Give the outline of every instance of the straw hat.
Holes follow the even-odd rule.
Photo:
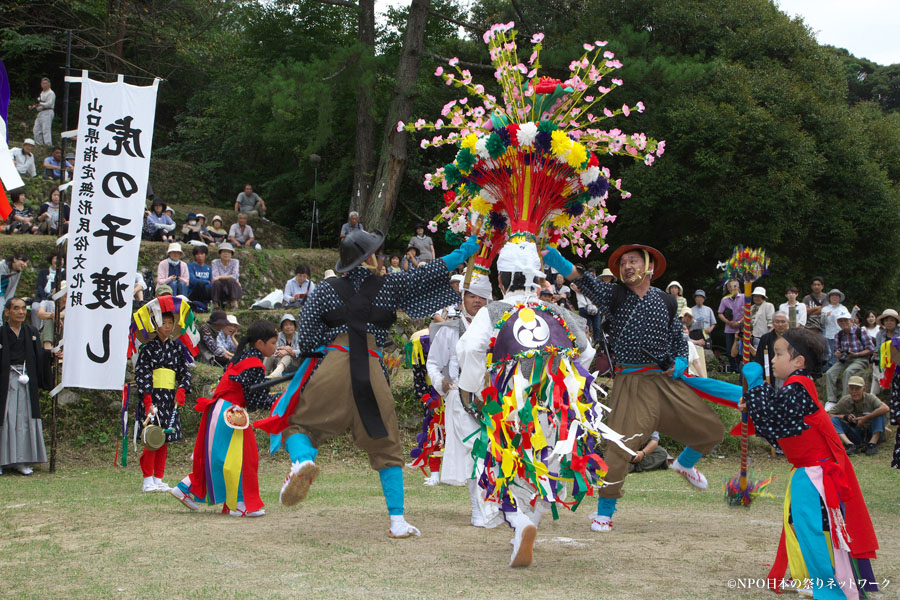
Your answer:
[[[183,252],[181,244],[177,242],[173,242],[169,244],[166,254],[167,255],[171,253],[176,252],[183,255]]]
[[[900,314],[894,309],[889,308],[885,309],[881,315],[877,317],[876,321],[879,325],[883,325],[883,320],[889,317],[894,318],[900,324]]]
[[[665,271],[666,267],[666,259],[660,251],[650,246],[639,244],[629,244],[617,248],[611,255],[609,261],[610,268],[614,277],[621,280],[619,265],[621,258],[625,253],[636,250],[646,251],[652,258],[654,263],[654,271],[651,280],[655,280],[661,276]]]
[[[612,277],[614,282],[615,281],[619,280],[618,279],[609,268],[604,268],[602,272],[600,273],[600,277],[607,276]]]

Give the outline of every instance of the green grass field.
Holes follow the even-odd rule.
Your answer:
[[[323,473],[305,502],[289,510],[278,505],[277,496],[288,463],[283,455],[261,459],[260,484],[268,515],[256,520],[223,516],[212,506],[193,514],[166,493],[139,493],[141,477],[134,459],[127,468],[111,467],[112,454],[105,449],[89,458],[64,455],[56,475],[40,470],[32,477],[4,474],[0,484],[0,596],[22,598],[544,598],[767,598],[770,591],[730,589],[729,580],[765,578],[776,550],[788,465],[783,459],[757,458],[755,469],[759,475],[777,474],[772,499],[758,499],[750,509],[728,508],[720,492],[723,481],[737,472],[737,457],[704,459],[700,464],[712,488],[699,493],[672,472],[660,471],[629,476],[611,534],[590,532],[591,498],[575,512],[541,524],[532,568],[508,569],[511,532],[505,525],[493,530],[471,528],[466,488],[423,486],[421,473],[406,470],[407,519],[424,533],[419,539],[391,540],[386,536],[387,518],[377,476],[362,458],[350,452],[331,452],[322,461]],[[892,533],[900,518],[897,471],[890,469],[886,444],[878,457],[853,457],[881,544],[875,575],[891,582],[876,598],[897,598],[900,587],[900,543]],[[189,471],[188,444],[182,444],[169,463],[167,483],[174,484]]]

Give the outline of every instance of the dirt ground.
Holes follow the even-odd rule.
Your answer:
[[[269,514],[257,520],[222,516],[214,506],[192,514],[166,493],[140,494],[140,474],[134,463],[125,469],[108,466],[73,467],[63,464],[55,475],[40,471],[30,478],[7,474],[0,477],[0,596],[47,598],[526,598],[652,598],[657,599],[774,598],[764,589],[751,589],[767,574],[778,540],[787,466],[784,461],[761,459],[756,472],[780,476],[773,489],[776,498],[759,500],[749,509],[728,508],[722,497],[721,483],[737,471],[736,459],[705,459],[700,466],[711,482],[711,490],[697,493],[671,471],[630,475],[612,533],[599,535],[588,528],[594,501],[588,498],[578,511],[541,523],[532,567],[514,570],[508,568],[511,532],[506,526],[491,531],[469,527],[469,504],[465,488],[423,486],[420,473],[405,470],[407,519],[423,531],[421,539],[391,540],[386,535],[388,521],[376,474],[361,459],[328,460],[307,501],[289,510],[276,504],[286,465],[284,456],[262,460],[260,482]],[[881,544],[875,575],[890,582],[875,598],[900,598],[900,540],[891,534],[900,520],[897,472],[857,456],[857,466]],[[171,460],[166,480],[172,485],[190,469],[185,456]]]

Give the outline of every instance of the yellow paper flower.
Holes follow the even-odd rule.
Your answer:
[[[558,215],[552,219],[552,225],[559,227],[565,227],[569,225],[571,221],[571,216],[565,213],[563,213]]]
[[[552,131],[551,138],[551,152],[558,157],[566,157],[571,150],[573,143],[571,139],[567,136],[565,132],[561,130]]]
[[[473,198],[470,205],[473,210],[483,215],[487,215],[492,209],[492,205],[485,200],[481,195],[478,195]]]
[[[461,148],[467,148],[470,152],[475,153],[475,146],[477,142],[478,138],[475,133],[471,133],[465,136],[461,142]]]
[[[587,158],[587,153],[585,148],[582,144],[573,142],[571,150],[566,158],[570,167],[577,169],[582,165]]]

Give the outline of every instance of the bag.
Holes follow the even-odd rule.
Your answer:
[[[149,424],[154,415],[148,415],[143,423],[142,437],[142,441],[146,448],[152,451],[158,450],[166,443],[166,434],[162,427],[157,424]]]
[[[597,307],[596,306],[592,304],[588,304],[584,309],[587,314],[591,316],[596,316],[599,312]]]

